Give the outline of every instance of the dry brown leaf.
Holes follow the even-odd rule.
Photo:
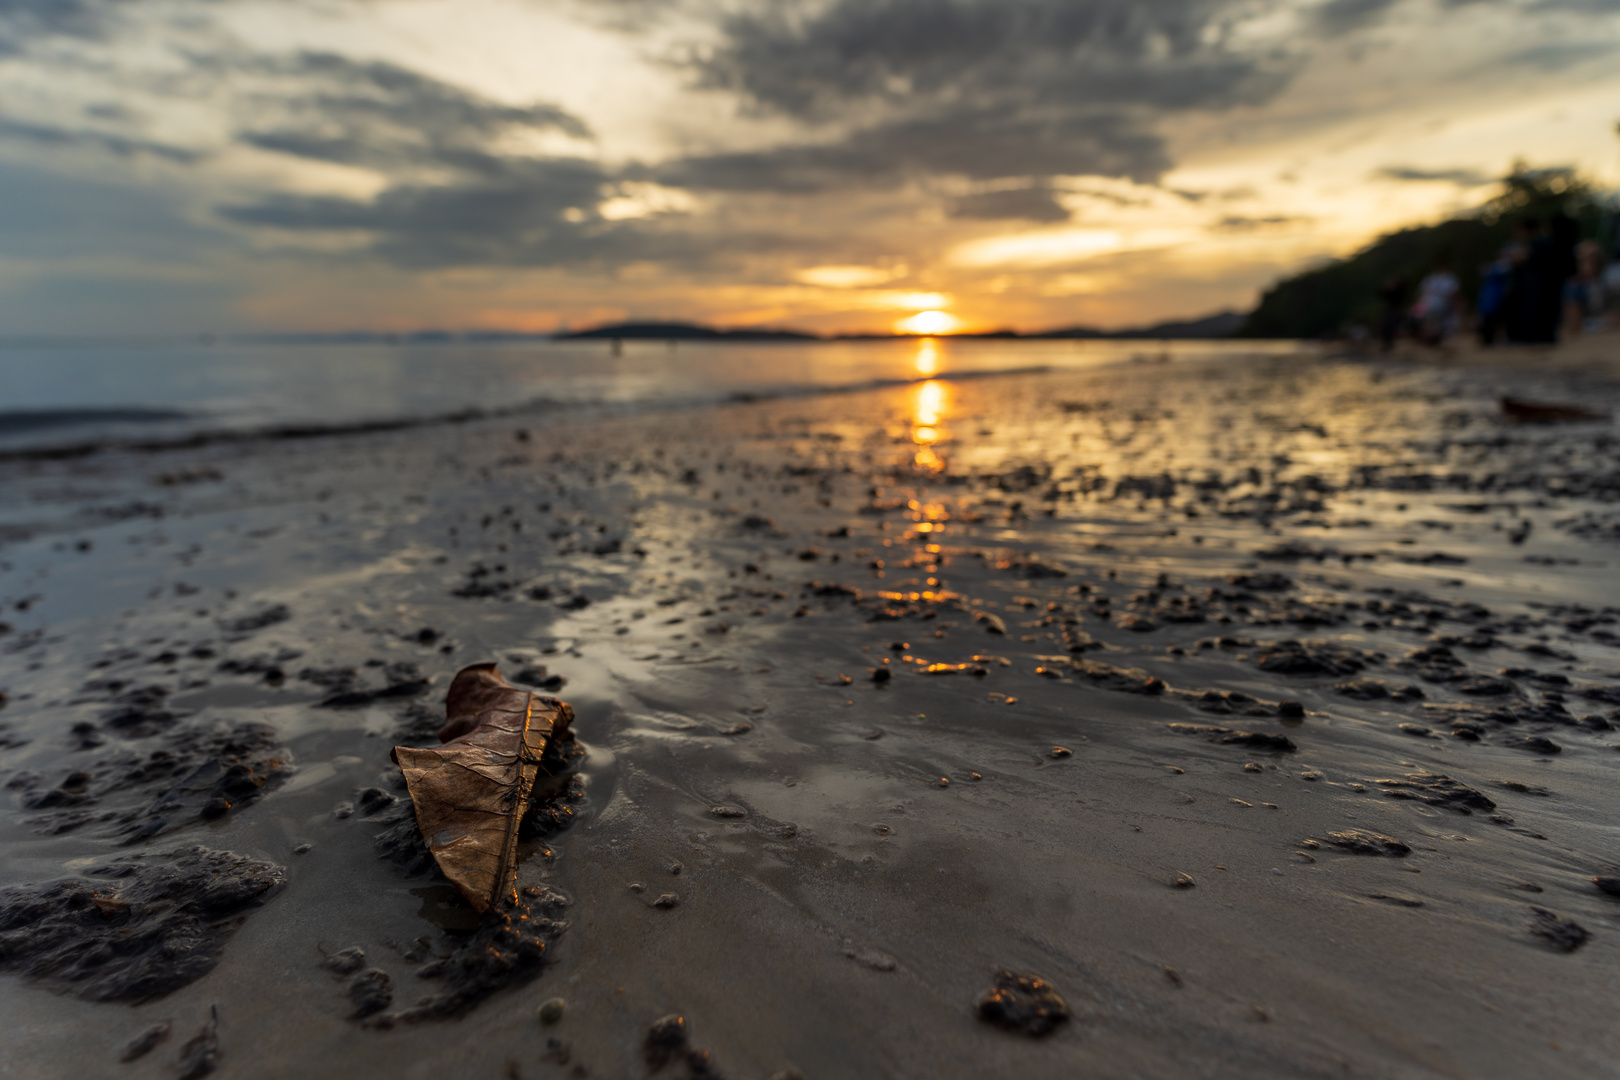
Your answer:
[[[451,681],[446,700],[447,724],[439,731],[439,748],[394,747],[393,756],[404,775],[422,836],[443,872],[480,914],[505,898],[514,898],[518,831],[543,754],[550,740],[565,734],[572,720],[572,709],[563,702],[509,685],[493,663],[467,666]]]

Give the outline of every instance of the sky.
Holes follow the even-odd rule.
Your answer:
[[[1401,227],[1478,205],[1514,162],[1571,166],[1620,187],[1620,0],[279,0],[0,0],[0,337],[489,329],[548,332],[625,319],[683,319],[725,325],[882,333],[926,311],[929,329],[1120,327],[1251,306],[1268,283]]]

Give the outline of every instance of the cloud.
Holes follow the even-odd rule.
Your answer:
[[[254,123],[234,137],[239,143],[299,158],[366,168],[383,175],[387,186],[372,199],[274,192],[218,208],[223,221],[293,234],[356,234],[364,251],[393,264],[414,268],[487,265],[550,266],[628,255],[640,230],[607,220],[598,208],[614,194],[614,179],[600,164],[583,156],[534,153],[523,141],[554,134],[572,142],[589,142],[593,132],[583,120],[554,104],[504,104],[396,64],[356,60],[328,52],[302,52],[288,56],[231,58],[233,69],[263,81],[244,104]]]
[[[1559,73],[1570,67],[1620,51],[1620,42],[1611,41],[1580,41],[1546,42],[1510,52],[1499,57],[1491,63],[1521,67],[1527,67],[1546,72]],[[1610,9],[1620,13],[1620,0]],[[1582,10],[1570,7],[1564,10]]]
[[[979,180],[1090,174],[1153,180],[1171,165],[1162,139],[1122,114],[1096,110],[1039,113],[1006,106],[966,106],[939,115],[903,119],[856,130],[833,142],[789,145],[767,150],[698,156],[674,160],[652,170],[662,183],[705,190],[767,192],[801,194],[878,185],[894,185],[913,178],[947,175]]]
[[[26,43],[35,38],[51,36],[94,37],[102,33],[107,22],[105,5],[79,0],[0,0],[0,56],[15,55],[24,51]]]
[[[1496,178],[1477,170],[1464,168],[1444,169],[1425,169],[1408,166],[1383,166],[1373,174],[1374,178],[1408,182],[1442,182],[1454,184],[1461,187],[1474,187],[1493,182]]]
[[[248,102],[255,115],[271,114],[274,120],[258,122],[238,135],[239,141],[261,148],[314,160],[389,170],[406,166],[441,165],[476,173],[500,173],[504,158],[489,148],[507,135],[555,132],[579,141],[591,138],[590,128],[576,116],[552,104],[505,105],[392,63],[364,62],[327,52],[302,52],[289,57],[245,58],[238,63],[248,72],[276,79],[273,89],[257,94]]]
[[[803,193],[945,175],[979,180],[1087,174],[1155,181],[1172,163],[1155,125],[1166,114],[1264,101],[1284,85],[1289,64],[1230,45],[1230,23],[1247,5],[1237,0],[985,0],[833,0],[832,4],[771,3],[723,18],[720,43],[693,52],[685,61],[698,87],[736,94],[748,109],[797,122],[801,136],[770,149],[687,157],[663,167],[666,180],[709,189]],[[1020,216],[1057,221],[1057,203],[1027,194]],[[972,217],[976,206],[995,217],[1014,200],[1001,197],[959,204]]]
[[[1560,11],[1590,14],[1611,14],[1620,13],[1620,0],[1540,0],[1532,6],[1532,10],[1551,11]]]
[[[1307,223],[1314,219],[1307,217],[1287,215],[1249,216],[1230,215],[1222,217],[1214,226],[1215,231],[1233,233],[1253,232]]]
[[[1314,12],[1314,18],[1321,30],[1330,33],[1340,33],[1360,28],[1379,21],[1399,0],[1329,0]]]
[[[947,211],[950,217],[971,220],[1021,220],[1049,223],[1069,220],[1070,212],[1056,198],[1051,188],[1043,185],[985,191],[958,197],[951,202]]]
[[[1227,49],[1221,39],[1225,17],[1237,8],[1230,0],[1094,0],[1083,5],[1060,0],[839,0],[816,8],[803,2],[774,3],[724,19],[722,44],[691,59],[700,85],[739,92],[764,109],[801,117],[823,116],[854,103],[879,100],[897,104],[939,96],[981,100],[1010,94],[1028,103],[1065,104],[1082,99],[1114,106],[1136,104],[1170,108],[1215,104],[1240,98],[1242,85],[1256,73],[1256,62]]]
[[[32,123],[0,116],[0,140],[20,141],[43,147],[89,149],[105,152],[121,157],[149,156],[184,164],[195,162],[204,155],[194,150],[165,143],[91,129],[70,129],[52,125]]]
[[[415,267],[479,265],[549,266],[606,256],[624,248],[623,240],[635,233],[632,227],[603,221],[594,213],[609,180],[597,164],[581,159],[538,159],[502,162],[499,170],[462,182],[435,184],[396,184],[368,201],[341,197],[277,194],[220,208],[220,217],[241,224],[304,233],[368,233],[368,250],[389,262]]]

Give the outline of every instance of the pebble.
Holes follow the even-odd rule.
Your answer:
[[[1058,745],[1053,745],[1048,752],[1048,756],[1054,759],[1062,759],[1072,756],[1072,751],[1068,748]]]
[[[120,1054],[119,1059],[121,1063],[129,1063],[143,1056],[167,1039],[171,1031],[171,1024],[165,1021],[150,1026],[126,1043]]]
[[[341,950],[330,955],[323,961],[323,966],[335,973],[341,975],[347,975],[352,974],[364,967],[366,959],[365,954],[362,948],[356,946]]]
[[[544,1025],[554,1025],[562,1019],[565,1009],[565,1000],[559,997],[555,997],[542,1002],[537,1011],[537,1020]]]
[[[746,810],[740,807],[732,805],[717,805],[710,808],[711,815],[718,818],[741,818],[746,816]]]
[[[359,973],[350,984],[349,995],[355,1007],[351,1019],[364,1019],[387,1008],[394,1001],[390,974],[378,968],[370,968]]]
[[[978,999],[977,1010],[980,1019],[1008,1030],[1034,1037],[1041,1037],[1049,1034],[1070,1018],[1070,1011],[1065,1001],[1050,982],[1039,976],[1020,974],[1004,969],[995,974],[994,985]]]

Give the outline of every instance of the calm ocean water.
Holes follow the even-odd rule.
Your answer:
[[[0,348],[0,449],[95,440],[167,438],[200,430],[249,429],[296,424],[334,425],[516,407],[532,411],[538,424],[551,415],[702,404],[747,395],[810,393],[933,376],[960,377],[1029,368],[1085,368],[1123,363],[1179,362],[1299,350],[1295,343],[1251,342],[1041,341],[917,340],[775,344],[626,342],[618,355],[603,341],[398,344],[265,344],[17,345]]]

